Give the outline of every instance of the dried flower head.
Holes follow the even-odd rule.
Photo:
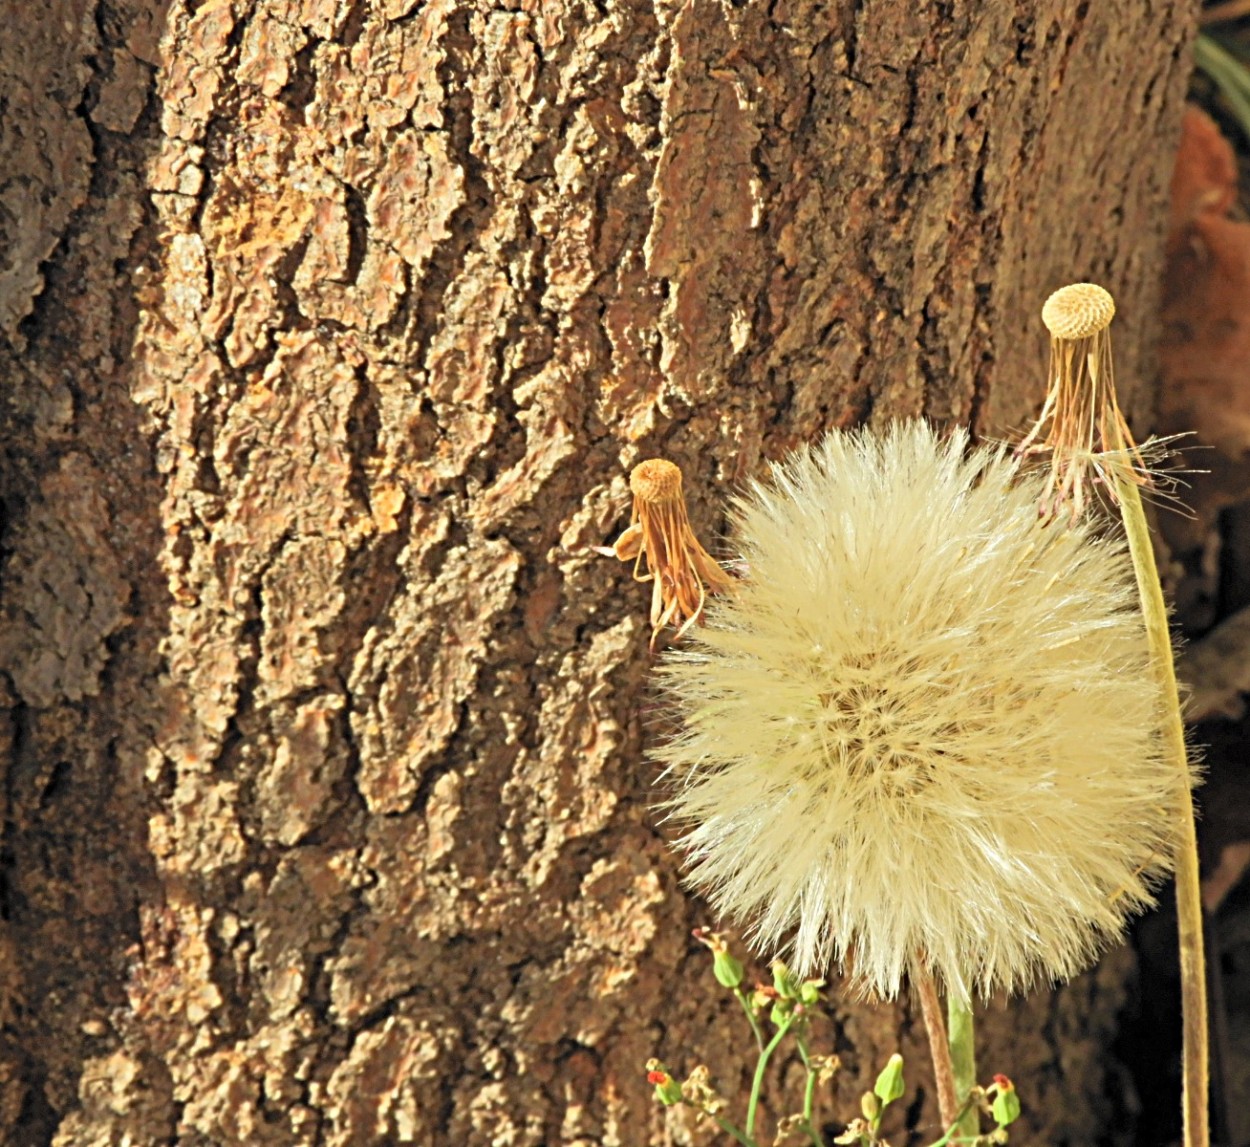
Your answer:
[[[809,976],[836,959],[867,989],[892,997],[909,971],[924,970],[959,997],[1077,973],[1151,899],[1150,887],[1172,856],[1170,816],[1181,780],[1161,751],[1158,708],[1129,563],[1121,545],[1098,537],[1091,526],[1038,517],[1042,480],[1001,449],[970,449],[963,431],[944,442],[924,423],[910,423],[879,435],[837,432],[774,468],[772,485],[756,485],[735,504],[739,544],[751,574],[716,602],[688,648],[667,653],[660,672],[683,729],[662,751],[674,789],[666,808],[682,825],[690,878],[723,913],[749,923],[757,947],[786,951],[798,976]]]
[[[638,581],[654,581],[650,617],[652,628],[652,649],[661,630],[670,623],[678,628],[678,637],[684,634],[703,614],[707,594],[726,591],[733,583],[730,578],[700,544],[690,525],[682,489],[682,471],[674,464],[660,458],[639,463],[630,474],[630,486],[634,497],[631,524],[611,548],[611,552],[622,561],[634,560],[634,578]],[[645,556],[647,574],[638,572]]]
[[[1108,470],[1114,466],[1132,482],[1147,487],[1152,476],[1142,449],[1136,445],[1116,399],[1109,327],[1115,313],[1114,299],[1103,287],[1090,283],[1076,283],[1055,291],[1045,302],[1041,317],[1052,337],[1048,389],[1039,419],[1019,447],[1020,453],[1050,452],[1051,470],[1041,498],[1042,511],[1051,515],[1068,506],[1073,517],[1079,517],[1091,502],[1091,474],[1111,494]]]

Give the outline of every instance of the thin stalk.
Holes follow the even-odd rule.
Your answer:
[[[911,978],[920,1000],[923,1019],[930,1049],[934,1070],[942,1125],[948,1127],[957,1122],[959,1114],[959,1097],[957,1093],[951,1055],[940,1002],[933,979],[927,969],[919,970],[913,969]]]
[[[965,1005],[953,994],[948,994],[948,1038],[956,1095],[961,1108],[956,1121],[959,1134],[976,1138],[980,1129],[979,1114],[973,1105],[968,1102],[970,1094],[976,1083],[976,1077],[973,1015],[970,1003]]]
[[[1164,712],[1166,748],[1178,768],[1178,845],[1176,861],[1176,880],[1183,1019],[1183,1114],[1185,1147],[1209,1147],[1208,1102],[1209,1082],[1208,1023],[1202,908],[1197,843],[1188,761],[1178,697],[1168,619],[1148,527],[1138,487],[1115,468],[1113,480],[1135,570],[1153,668]]]
[[[757,1106],[768,1061],[772,1053],[780,1043],[789,1029],[793,1020],[792,1015],[782,1023],[773,1037],[759,1055],[749,1100],[746,1124],[746,1133],[748,1137],[753,1136]]]
[[[739,1143],[744,1145],[744,1147],[757,1147],[753,1139],[749,1138],[734,1125],[730,1122],[719,1116],[713,1116],[714,1121],[719,1125],[721,1129],[733,1137]]]
[[[803,1113],[803,1117],[808,1136],[817,1147],[821,1147],[821,1140],[814,1130],[814,1092],[817,1076],[811,1065],[805,1032],[800,1031],[797,1037],[797,1045],[806,1073]]]
[[[742,987],[734,988],[734,993],[744,1010],[757,1044],[757,1048],[762,1051],[765,1045],[764,1035],[757,1019],[749,997]]]
[[[944,1147],[953,1142],[957,1143],[967,1141],[961,1136],[956,1139],[956,1133],[961,1130],[959,1121],[972,1107],[971,1096],[964,1103],[959,1110],[957,1119],[948,1127],[945,1133],[940,1139],[929,1145],[929,1147]]]

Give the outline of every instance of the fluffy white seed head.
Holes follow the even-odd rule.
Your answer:
[[[1037,508],[1043,480],[997,449],[969,449],[965,433],[942,442],[926,423],[897,424],[883,436],[836,432],[790,459],[735,503],[738,543],[749,574],[735,592],[716,599],[688,648],[668,653],[660,670],[683,729],[661,752],[674,790],[666,807],[682,827],[690,878],[725,915],[749,924],[756,947],[786,954],[799,975],[816,974],[836,960],[867,990],[893,997],[907,971],[923,965],[956,996],[1024,988],[1038,977],[1065,979],[1085,967],[1151,899],[1150,886],[1171,862],[1170,818],[1180,781],[1161,751],[1158,713],[1130,564],[1121,544],[1097,537],[1087,523],[1040,519]]]

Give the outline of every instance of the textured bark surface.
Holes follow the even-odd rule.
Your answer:
[[[0,1139],[17,1144],[619,1144],[708,1142],[707,1133],[653,1105],[641,1066],[653,1054],[684,1070],[701,1058],[727,1091],[743,1085],[747,1058],[734,1003],[716,992],[688,928],[704,922],[648,809],[646,590],[591,551],[625,522],[627,467],[658,453],[684,466],[697,528],[714,538],[733,483],[825,428],[923,413],[1001,434],[1040,402],[1039,302],[1061,282],[1093,276],[1117,294],[1120,376],[1144,378],[1192,14],[1188,3],[651,2],[412,0],[2,0],[0,50],[0,376],[5,382],[0,687],[5,774],[0,929]],[[1122,950],[1069,989],[987,1015],[981,1061],[1018,1079],[1027,1107],[1025,1141],[1082,1144],[1129,1135],[1132,1105],[1106,1052],[1132,963]],[[838,1087],[844,1113],[899,1040],[922,1084],[919,1014],[839,999],[826,1037],[849,1062]],[[936,1119],[929,1087],[912,1121]]]

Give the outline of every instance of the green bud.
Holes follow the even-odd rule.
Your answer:
[[[702,928],[695,928],[692,934],[697,941],[711,950],[714,958],[714,975],[721,985],[728,988],[737,988],[744,980],[744,969],[741,963],[729,952],[727,943],[722,933],[712,932]]]
[[[874,1125],[881,1113],[883,1105],[877,1095],[870,1092],[864,1092],[861,1098],[861,1110],[864,1118]]]
[[[681,1086],[667,1071],[659,1061],[652,1060],[647,1063],[648,1070],[647,1080],[654,1085],[655,1097],[662,1104],[666,1106],[673,1106],[683,1101]]]
[[[745,971],[742,963],[729,952],[727,948],[714,949],[714,959],[713,970],[715,978],[720,985],[727,988],[737,988],[744,981]]]
[[[800,986],[799,991],[799,999],[804,1005],[811,1006],[820,1001],[821,997],[820,987],[823,985],[823,981],[813,980],[804,981]]]
[[[683,1099],[681,1087],[671,1076],[666,1078],[664,1082],[655,1085],[655,1096],[664,1106],[673,1106],[679,1104]]]
[[[771,967],[773,973],[774,987],[779,994],[785,999],[791,1000],[799,998],[799,986],[785,963],[780,960],[774,960]]]
[[[996,1075],[989,1091],[994,1093],[991,1102],[991,1113],[999,1127],[1008,1126],[1018,1118],[1021,1112],[1021,1107],[1018,1095],[1011,1080],[1002,1075]]]
[[[888,1104],[898,1099],[904,1094],[903,1067],[903,1058],[897,1053],[891,1056],[886,1066],[879,1075],[874,1086],[874,1093],[884,1104]]]

